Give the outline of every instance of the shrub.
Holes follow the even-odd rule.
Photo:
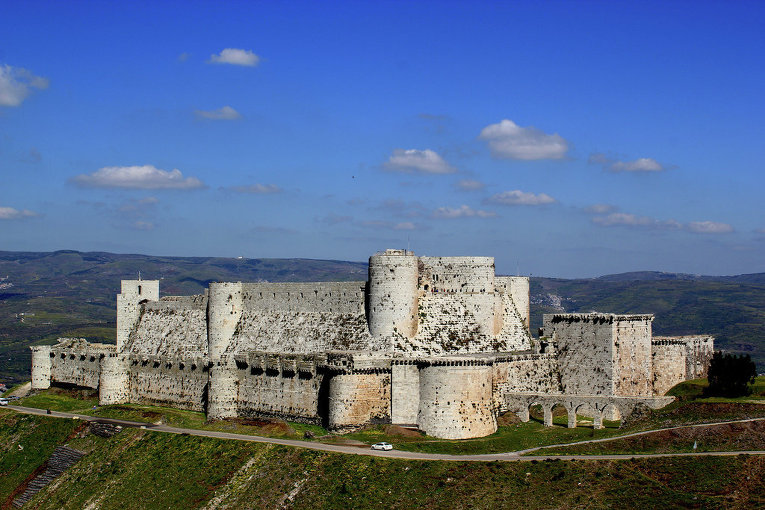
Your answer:
[[[709,387],[705,389],[705,395],[712,396],[734,397],[750,395],[752,391],[749,385],[754,383],[756,375],[756,364],[752,362],[749,355],[740,355],[726,354],[718,351],[712,356],[708,372]]]

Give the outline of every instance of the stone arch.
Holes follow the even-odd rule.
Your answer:
[[[526,415],[530,420],[532,416],[542,414],[542,420],[544,423],[544,414],[545,404],[542,400],[536,399],[530,399],[526,401],[524,410]],[[536,421],[539,419],[534,416],[534,420]],[[534,411],[532,414],[532,410]]]
[[[559,413],[561,408],[564,411],[567,417],[567,421],[571,424],[571,419],[572,413],[569,406],[565,402],[557,401],[548,403],[545,407],[545,426],[554,426],[554,419],[556,414]],[[574,425],[575,423],[575,414],[574,417]]]
[[[577,402],[575,405],[574,414],[582,416],[593,419],[593,425],[599,420],[602,424],[601,413],[597,404],[592,402],[585,401],[583,402]]]
[[[621,421],[623,417],[622,409],[613,402],[608,402],[605,406],[603,410],[602,415],[603,420],[614,421]]]

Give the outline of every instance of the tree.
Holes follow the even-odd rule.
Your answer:
[[[749,355],[740,355],[726,354],[718,351],[713,354],[708,371],[708,378],[709,385],[704,394],[710,396],[736,397],[750,395],[752,390],[749,385],[753,383],[757,374],[756,365],[751,359]]]

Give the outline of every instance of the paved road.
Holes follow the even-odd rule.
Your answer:
[[[535,461],[556,459],[563,460],[622,460],[634,458],[647,458],[697,456],[734,456],[742,454],[755,455],[765,455],[765,450],[749,451],[647,454],[609,455],[522,455],[526,453],[552,446],[566,446],[565,444],[540,447],[519,451],[495,454],[465,455],[435,454],[398,450],[386,451],[371,450],[366,446],[362,447],[343,445],[334,445],[307,441],[283,439],[213,431],[181,428],[84,415],[52,411],[49,416],[61,418],[85,420],[116,424],[125,427],[138,427],[157,432],[192,435],[196,436],[274,444],[339,453],[416,460],[467,461]],[[610,438],[578,442],[577,444],[599,442],[636,436],[658,431],[694,427],[700,427],[743,422],[765,420],[765,417],[749,420],[741,420],[677,427],[641,432]],[[10,405],[6,407],[21,413],[39,415],[47,415],[46,410]]]

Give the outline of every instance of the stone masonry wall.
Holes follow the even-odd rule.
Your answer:
[[[322,387],[325,376],[324,372],[317,370],[317,358],[311,355],[286,355],[278,353],[255,352],[236,357],[238,388],[237,416],[270,416],[295,421],[322,424],[323,417],[320,412],[320,398],[323,392]]]
[[[494,394],[498,407],[506,403],[505,395],[509,393],[562,393],[562,388],[558,360],[554,354],[521,354],[515,355],[498,357],[494,363]]]
[[[152,404],[168,405],[179,408],[197,411],[205,411],[206,388],[208,381],[208,368],[204,359],[181,359],[155,356],[150,358],[134,355],[130,357],[129,370],[130,402]]]
[[[618,316],[619,320],[615,321],[614,362],[614,394],[621,396],[653,396],[653,377],[651,343],[651,324],[654,316],[646,315],[633,315],[631,316]]]
[[[208,350],[207,329],[207,299],[205,295],[194,295],[196,296],[167,297],[155,302],[148,302],[142,305],[140,319],[137,326],[131,334],[125,348],[126,352],[151,356],[186,357],[206,356]]]
[[[51,347],[51,383],[57,383],[68,384],[95,389],[99,387],[99,382],[101,367],[101,360],[104,355],[116,352],[116,345],[100,344],[92,344],[83,339],[73,339],[61,338],[59,343]]]
[[[686,362],[686,347],[684,342],[662,338],[654,338],[652,342],[653,388],[654,395],[664,395],[669,389],[685,380]]]
[[[390,423],[391,403],[391,375],[390,370],[376,370],[358,370],[336,373],[332,374],[328,384],[329,394],[328,409],[329,413],[328,422],[330,428],[338,430],[355,427],[368,423]]]
[[[557,354],[561,379],[562,392],[589,395],[613,395],[613,343],[614,339],[613,318],[607,315],[595,314],[545,314],[543,320],[544,335],[552,342],[553,349]]]
[[[495,409],[492,391],[492,366],[477,360],[450,358],[441,360],[420,369],[420,389],[418,419],[418,427],[429,435],[449,439],[461,439],[484,436],[495,432],[497,428]]]

